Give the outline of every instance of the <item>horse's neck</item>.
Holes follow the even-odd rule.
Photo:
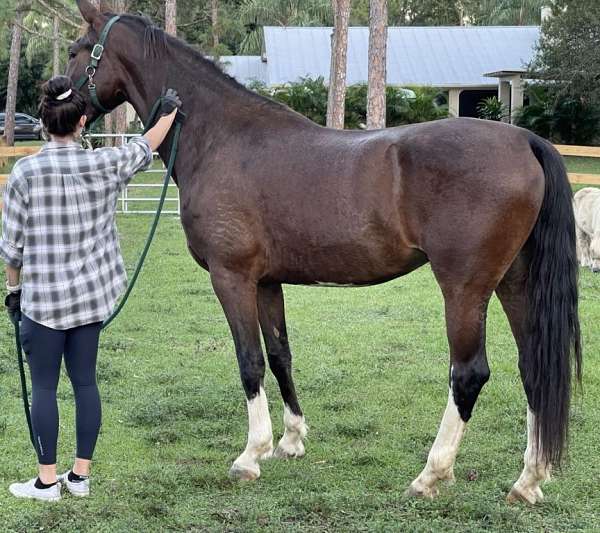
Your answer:
[[[290,121],[296,124],[297,120],[306,123],[306,119],[274,103],[266,105],[262,98],[234,83],[209,64],[183,53],[175,56],[168,62],[163,59],[153,59],[133,65],[128,73],[129,81],[127,85],[128,98],[145,125],[153,105],[164,89],[172,88],[177,91],[182,101],[182,110],[187,116],[183,130],[176,165],[177,182],[180,187],[185,185],[182,181],[192,176],[183,175],[191,169],[196,173],[201,173],[203,164],[213,156],[216,148],[225,149],[230,141],[236,139],[241,132],[252,137],[250,128],[268,128],[272,132],[276,125],[280,126]],[[162,159],[166,162],[169,156],[170,138],[158,149]]]
[[[173,62],[165,64],[164,60],[155,59],[137,72],[130,72],[131,79],[127,91],[129,101],[145,124],[153,106],[165,88],[175,88],[183,102],[182,109],[187,115],[189,120],[193,120],[195,130],[225,134],[232,134],[240,121],[245,119],[248,106],[252,104],[255,97],[250,93],[226,80],[224,76],[210,66],[184,58],[175,58]]]

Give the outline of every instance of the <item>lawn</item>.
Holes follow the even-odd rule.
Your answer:
[[[434,501],[406,499],[402,492],[423,467],[446,403],[448,354],[440,293],[428,266],[390,283],[371,288],[345,289],[285,287],[298,393],[310,427],[305,459],[263,462],[261,479],[252,483],[230,481],[227,468],[246,444],[246,409],[228,328],[206,274],[189,257],[178,219],[164,216],[144,272],[124,312],[102,336],[98,377],[104,402],[104,421],[93,472],[93,497],[81,500],[70,497],[51,505],[13,500],[7,490],[8,483],[33,476],[34,463],[20,401],[17,369],[8,319],[0,318],[0,399],[0,505],[3,531],[385,531],[598,531],[600,504],[599,422],[600,402],[600,276],[581,272],[581,319],[586,352],[584,393],[574,401],[569,462],[545,488],[546,503],[536,507],[506,504],[504,498],[521,469],[522,455],[526,444],[525,403],[516,365],[516,349],[497,299],[492,301],[488,321],[488,352],[493,376],[482,392],[456,463],[457,482]],[[67,469],[74,444],[72,394],[65,376],[59,392],[61,412],[60,469]],[[118,219],[123,249],[130,270],[144,241],[149,217],[123,216]],[[282,407],[275,381],[269,373],[266,383],[276,439],[282,434]]]

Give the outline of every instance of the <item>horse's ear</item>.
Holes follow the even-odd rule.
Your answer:
[[[101,14],[98,8],[88,0],[77,0],[77,5],[82,15],[83,19],[91,25],[92,25],[96,22],[101,18]]]

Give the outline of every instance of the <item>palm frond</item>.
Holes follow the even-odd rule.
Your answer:
[[[51,36],[40,34],[30,35],[27,41],[27,44],[25,50],[25,57],[29,66],[33,63],[35,58],[47,52],[51,38]]]

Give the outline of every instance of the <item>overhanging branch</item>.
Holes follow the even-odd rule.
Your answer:
[[[36,0],[40,5],[49,11],[55,16],[59,18],[60,20],[74,28],[78,29],[80,28],[80,24],[73,21],[67,18],[63,15],[58,10],[51,6],[44,0]]]

